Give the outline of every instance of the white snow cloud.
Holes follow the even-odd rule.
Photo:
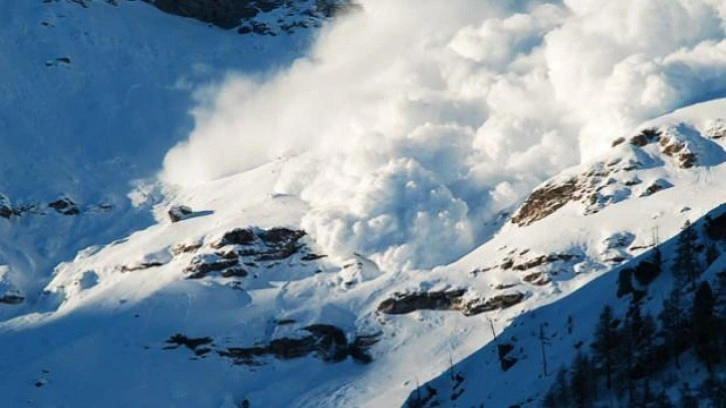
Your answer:
[[[602,151],[617,137],[642,121],[691,102],[726,95],[726,8],[721,0],[615,0],[606,2],[587,0],[501,2],[492,0],[363,0],[363,12],[351,14],[322,32],[308,57],[264,79],[232,75],[216,87],[200,90],[194,114],[196,126],[188,141],[171,150],[164,161],[163,179],[186,186],[243,171],[281,157],[292,158],[275,188],[280,192],[300,195],[311,207],[302,224],[332,253],[359,251],[372,257],[386,268],[429,267],[453,260],[477,244],[485,218],[519,201],[527,191],[554,173]]]

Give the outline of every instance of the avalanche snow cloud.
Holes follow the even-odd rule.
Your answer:
[[[726,95],[726,3],[722,0],[567,0],[563,1],[435,0],[363,0],[362,10],[342,18],[321,33],[309,56],[263,79],[231,75],[221,84],[199,90],[193,115],[197,125],[187,141],[170,150],[164,162],[163,178],[173,184],[190,185],[241,172],[273,160],[286,160],[275,191],[300,196],[310,207],[302,225],[333,254],[362,251],[385,268],[424,268],[452,261],[477,244],[485,234],[484,222],[497,212],[510,207],[542,180],[607,148],[612,140],[641,121],[684,105]]]

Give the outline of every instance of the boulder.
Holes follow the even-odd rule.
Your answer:
[[[189,207],[184,205],[174,205],[170,207],[167,213],[172,223],[178,222],[183,220],[187,218],[192,214],[193,214],[193,210]]]

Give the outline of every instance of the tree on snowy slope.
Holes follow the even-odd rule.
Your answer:
[[[613,312],[611,306],[605,306],[600,315],[598,323],[595,330],[594,339],[592,346],[595,357],[596,365],[599,369],[599,371],[605,374],[606,382],[606,386],[608,390],[612,389],[612,380],[615,350],[618,344],[617,325],[613,317]]]
[[[584,352],[578,352],[573,363],[570,384],[571,393],[573,398],[574,406],[578,408],[584,408],[591,407],[597,396],[597,377],[594,368],[590,359]]]
[[[632,359],[632,363],[627,374],[630,382],[634,378],[644,378],[659,367],[655,357],[654,339],[656,331],[656,325],[654,319],[648,314],[642,315],[639,303],[633,303],[628,313],[627,322],[625,329],[628,332],[625,337],[630,342],[629,347],[631,351]]]
[[[685,306],[678,286],[675,285],[668,299],[664,300],[661,312],[658,317],[661,323],[660,335],[663,337],[665,345],[669,348],[670,357],[675,359],[676,368],[681,369],[680,359],[680,355],[685,348],[687,341],[688,323],[688,319],[685,313]]]
[[[722,334],[718,327],[719,323],[714,315],[714,310],[715,298],[708,282],[702,282],[699,286],[694,298],[692,313],[693,329],[693,337],[694,347],[699,357],[706,365],[711,373],[714,366],[719,362],[718,343],[718,339]]]
[[[696,231],[688,220],[687,220],[677,241],[676,252],[673,267],[673,273],[679,287],[690,283],[691,290],[695,290],[696,286],[696,279],[700,271],[695,246],[697,239]]]

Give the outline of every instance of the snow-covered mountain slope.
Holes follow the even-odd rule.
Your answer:
[[[577,336],[584,337],[594,310],[612,296],[614,275],[658,243],[676,235],[686,220],[696,220],[726,202],[726,99],[716,99],[684,108],[620,133],[634,124],[677,107],[724,96],[726,8],[714,1],[612,2],[606,8],[587,2],[363,1],[363,11],[322,32],[304,59],[314,31],[284,29],[299,20],[312,27],[305,12],[329,1],[257,1],[255,15],[230,31],[172,14],[209,19],[169,5],[206,1],[154,2],[166,15],[145,1],[9,1],[0,19],[0,92],[0,173],[0,395],[7,406],[212,406],[368,407],[399,406],[431,379],[442,406],[453,402],[444,374],[453,366],[465,375],[465,402],[511,404],[543,395],[550,383],[530,377],[531,352],[521,354],[514,369],[491,383],[480,384],[474,366],[493,349],[492,333],[529,333],[545,322],[564,318],[561,310],[577,309]],[[529,387],[509,393],[514,374],[524,377]],[[552,364],[572,356],[561,347]],[[265,12],[260,4],[283,7]]]
[[[598,293],[611,296],[612,269],[638,256],[653,244],[654,228],[663,241],[676,234],[687,219],[696,220],[725,201],[726,172],[722,121],[725,99],[690,107],[643,125],[601,158],[568,171],[541,186],[489,241],[459,261],[433,270],[385,271],[363,256],[328,257],[312,238],[298,231],[307,205],[297,197],[274,194],[273,188],[289,160],[278,161],[245,173],[183,189],[173,200],[194,210],[178,222],[163,221],[110,244],[85,249],[72,261],[60,265],[32,312],[2,323],[0,338],[13,353],[3,357],[3,396],[14,405],[29,401],[38,406],[62,406],[62,401],[82,406],[106,404],[208,406],[247,399],[255,406],[394,406],[403,403],[416,386],[444,373],[451,364],[488,345],[492,338],[490,320],[498,333],[540,312],[536,310],[588,285],[565,302]],[[518,403],[522,394],[502,394],[491,388],[495,403]],[[552,195],[538,193],[574,179],[575,189]],[[667,148],[675,143],[684,145],[675,153],[694,152],[687,165]],[[538,213],[538,217],[522,222],[522,213]],[[505,375],[492,384],[500,388],[510,377]],[[534,201],[547,212],[528,211]],[[156,218],[165,219],[165,204]],[[665,188],[650,188],[656,182]]]
[[[188,112],[196,96],[191,92],[221,79],[231,70],[258,73],[286,64],[305,52],[314,33],[307,29],[280,36],[243,36],[192,20],[165,14],[142,2],[66,1],[7,1],[0,16],[0,94],[0,135],[3,147],[0,152],[0,265],[7,269],[3,278],[33,301],[59,262],[72,259],[79,250],[125,236],[154,222],[148,207],[161,197],[155,187],[147,187],[143,180],[153,178],[167,150],[186,137],[192,126]],[[0,315],[18,312],[2,310]]]
[[[690,308],[694,301],[693,289],[679,287],[682,283],[675,277],[679,242],[684,239],[681,232],[671,239],[626,262],[590,282],[582,288],[555,302],[525,311],[497,330],[497,338],[412,393],[406,405],[412,407],[447,406],[507,406],[536,407],[547,406],[545,400],[547,394],[564,370],[571,374],[571,364],[578,353],[590,354],[602,310],[607,306],[619,322],[627,321],[634,307],[644,316],[658,318],[663,309],[663,303],[673,291],[682,292],[685,314],[690,318]],[[597,391],[587,391],[595,406],[639,406],[644,390],[650,388],[651,396],[664,395],[673,403],[679,402],[684,388],[692,390],[702,389],[697,397],[698,406],[719,406],[723,401],[723,394],[714,401],[703,394],[703,381],[710,377],[724,382],[722,364],[711,375],[692,349],[686,349],[675,365],[672,356],[659,354],[660,361],[651,364],[656,367],[655,374],[640,372],[632,377],[638,401],[627,400],[624,384],[619,391],[605,389],[603,375]],[[726,275],[726,204],[722,204],[692,223],[698,237],[694,244],[700,247],[695,260],[699,267],[698,282],[708,282],[713,289],[717,304],[723,305],[723,279]],[[662,336],[662,328],[648,346],[652,350],[673,347]],[[713,245],[722,255],[710,261],[703,244]],[[656,266],[654,262],[655,248],[661,252],[662,264]],[[723,336],[722,329],[713,326],[717,336]],[[641,356],[644,350],[634,350],[632,355]],[[713,222],[709,232],[703,232],[709,222]],[[554,406],[569,406],[555,400]],[[626,359],[620,356],[619,365]]]

